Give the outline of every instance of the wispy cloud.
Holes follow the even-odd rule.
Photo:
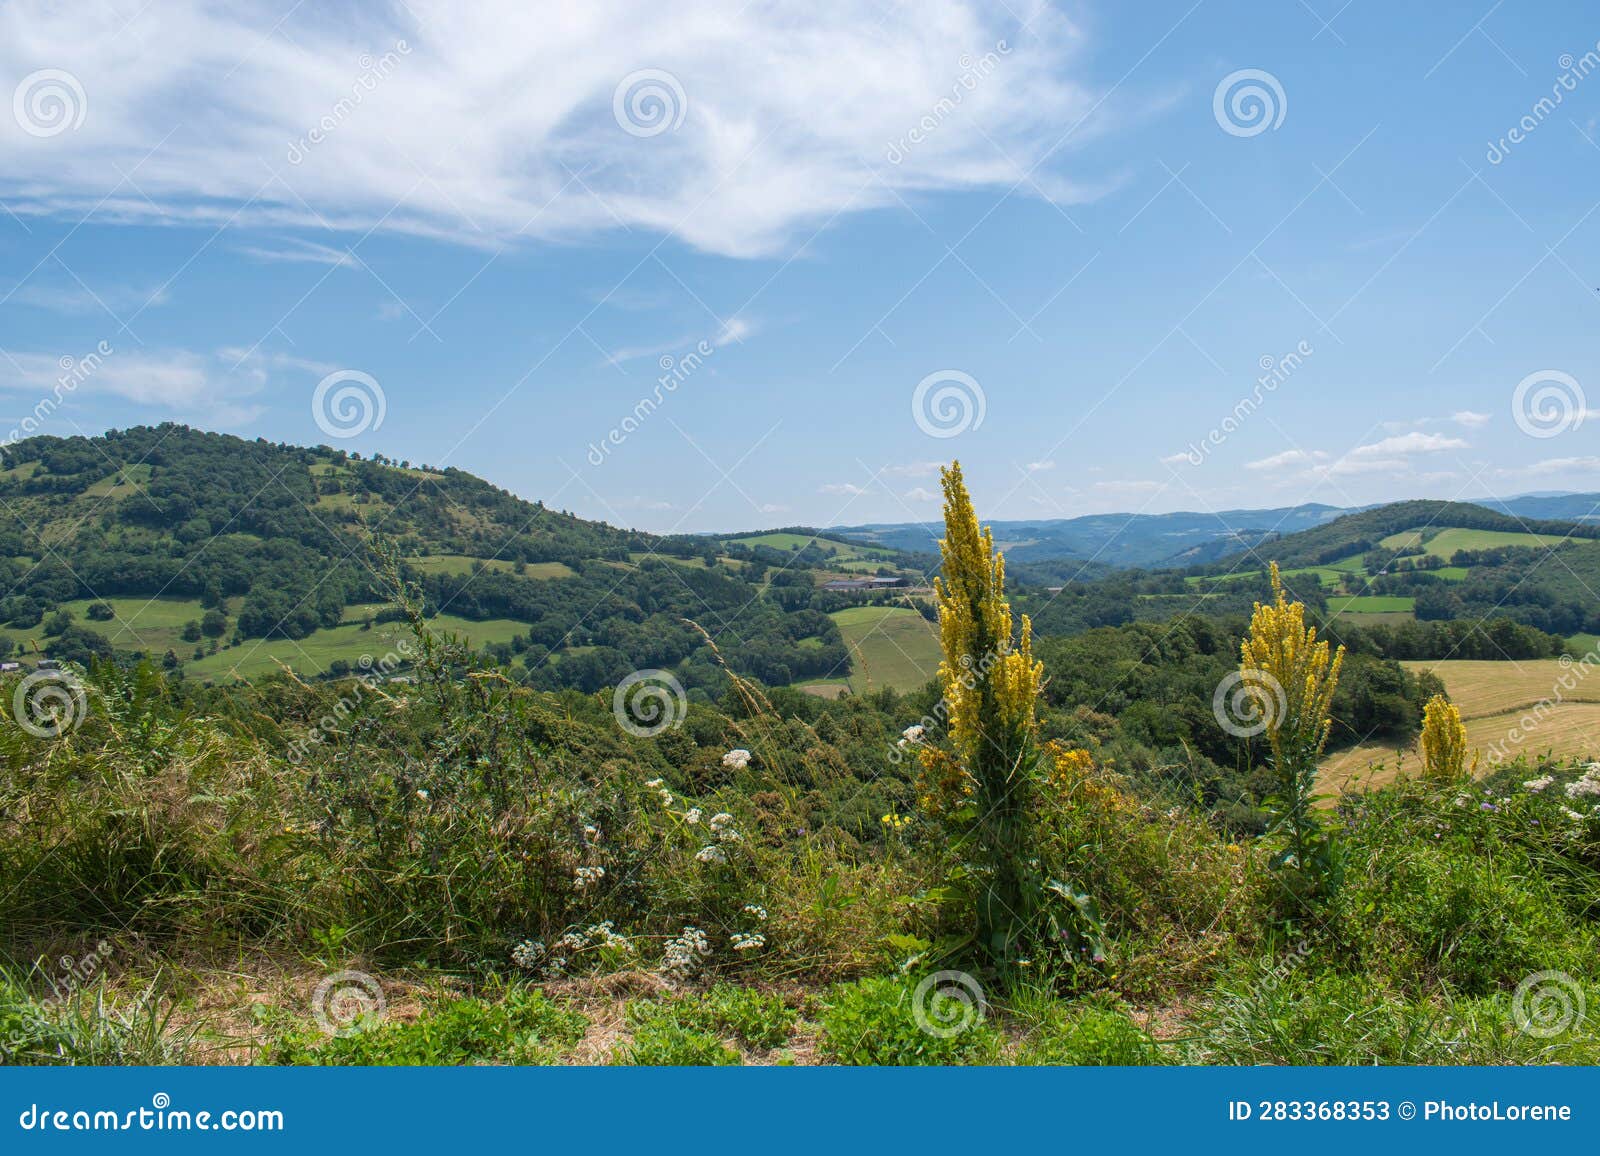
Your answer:
[[[10,292],[8,304],[30,306],[68,315],[104,313],[119,314],[125,311],[146,309],[166,304],[170,295],[164,287],[140,288],[128,285],[91,286],[83,283],[45,284],[32,280]]]
[[[491,248],[522,238],[571,238],[618,227],[672,235],[699,249],[734,256],[768,255],[843,212],[866,212],[927,191],[1002,188],[1067,202],[1091,198],[1109,182],[1082,172],[1081,148],[1057,150],[1063,125],[1076,125],[1075,147],[1113,122],[1078,61],[1087,39],[1065,12],[1043,0],[999,6],[976,0],[930,0],[905,8],[858,0],[829,4],[824,35],[809,31],[783,5],[675,5],[608,0],[570,6],[487,1],[467,6],[431,0],[379,5],[302,6],[290,24],[272,7],[180,0],[154,7],[137,0],[90,6],[16,0],[0,8],[0,75],[15,78],[68,62],[85,87],[90,112],[77,130],[44,141],[16,132],[0,134],[0,193],[14,212],[80,214],[106,197],[106,173],[138,171],[138,189],[102,201],[98,217],[319,228],[402,230]],[[620,127],[613,103],[630,108],[624,77],[657,69],[668,130],[644,138]],[[994,53],[994,66],[970,88],[961,87],[963,60]],[[363,89],[364,58],[385,60],[382,80]],[[188,110],[226,133],[190,123],[173,133],[177,110]],[[317,260],[317,254],[261,248],[262,259]],[[890,150],[923,125],[919,143]]]

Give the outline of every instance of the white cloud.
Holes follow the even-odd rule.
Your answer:
[[[724,323],[713,338],[708,340],[704,335],[683,334],[669,341],[648,345],[622,347],[606,353],[606,363],[620,365],[633,360],[667,354],[676,359],[694,354],[697,358],[703,344],[714,350],[729,344],[737,344],[758,331],[758,324],[749,318],[735,317]]]
[[[417,0],[392,5],[303,7],[284,17],[281,5],[213,0],[111,0],[91,6],[17,0],[0,8],[0,76],[19,78],[42,69],[68,69],[82,86],[86,105],[81,125],[47,138],[30,136],[0,117],[0,193],[14,212],[80,214],[97,205],[96,220],[193,221],[365,231],[378,226],[493,247],[520,237],[567,238],[620,227],[669,234],[703,250],[737,256],[777,253],[842,212],[897,206],[898,198],[936,190],[1011,189],[1068,203],[1097,195],[1110,181],[1064,171],[1085,141],[1109,128],[1114,117],[1082,77],[1083,34],[1058,7],[1039,0],[1007,6],[972,0],[930,0],[904,8],[867,0],[835,0],[823,20],[799,20],[782,5],[664,5],[653,0],[601,0],[579,5]],[[641,70],[665,70],[684,95],[666,114],[677,127],[648,137],[625,132],[612,112],[620,81]],[[1053,151],[1065,127],[1080,123],[1069,150]]]
[[[1159,459],[1160,464],[1174,466],[1192,461],[1188,452],[1179,452]]]
[[[1287,466],[1312,464],[1314,461],[1326,459],[1329,455],[1321,451],[1309,452],[1297,449],[1291,449],[1260,459],[1245,463],[1245,469],[1258,470],[1280,469]]]
[[[824,494],[852,496],[860,496],[869,492],[863,487],[848,483],[828,483],[819,487],[819,492]]]
[[[1491,415],[1467,410],[1462,410],[1452,414],[1451,421],[1466,428],[1476,428],[1486,425],[1491,419]]]
[[[11,304],[32,306],[64,314],[121,314],[126,311],[139,311],[168,303],[169,295],[164,287],[144,289],[121,285],[95,287],[76,281],[66,284],[44,284],[30,280],[5,295]]]
[[[882,469],[881,473],[886,476],[892,476],[914,478],[935,477],[946,463],[938,461],[923,461],[887,466]]]
[[[1505,475],[1540,475],[1538,476],[1600,471],[1600,457],[1590,456],[1580,456],[1541,460],[1528,466],[1498,471]]]
[[[1055,469],[1056,463],[1052,460],[1029,462],[1025,470],[1030,473],[1047,471]]]
[[[77,372],[68,373],[61,357],[25,351],[0,360],[0,391],[23,396],[81,398],[112,396],[156,412],[156,416],[198,420],[220,425],[237,425],[259,416],[263,407],[248,401],[285,372],[304,378],[307,399],[317,379],[328,372],[330,367],[285,356],[230,349],[207,354],[186,350],[117,349],[108,346],[110,353],[79,358]],[[74,383],[62,389],[64,376]]]
[[[924,487],[917,487],[905,492],[904,496],[907,500],[922,502],[933,502],[941,500],[941,494]]]
[[[1167,484],[1148,480],[1131,480],[1127,481],[1116,481],[1096,482],[1092,488],[1096,491],[1109,494],[1124,495],[1137,495],[1157,493],[1167,488]]]
[[[1428,434],[1420,432],[1412,432],[1406,434],[1383,439],[1375,443],[1360,446],[1351,451],[1348,456],[1354,458],[1375,458],[1423,453],[1429,453],[1470,448],[1466,441],[1441,434]]]

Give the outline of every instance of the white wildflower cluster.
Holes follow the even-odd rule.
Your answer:
[[[1589,765],[1582,777],[1566,786],[1565,792],[1568,797],[1574,799],[1579,799],[1585,796],[1600,798],[1600,762]]]
[[[703,814],[700,808],[696,807],[688,810],[684,815],[685,822],[690,825],[699,825]]]
[[[566,932],[548,948],[542,940],[525,940],[515,946],[511,954],[513,963],[524,970],[538,971],[544,980],[560,979],[567,971],[571,957],[587,951],[604,948],[625,952],[633,950],[633,945],[627,937],[617,932],[612,921],[607,921]]]
[[[681,981],[691,979],[699,970],[704,959],[712,954],[711,943],[703,931],[687,925],[680,936],[669,941],[663,954],[661,970],[669,978]]]
[[[737,829],[732,814],[720,812],[711,817],[708,823],[709,830],[716,842],[706,845],[696,854],[695,859],[700,863],[723,864],[728,863],[728,853],[721,844],[736,844],[742,842],[743,837]]]
[[[518,943],[511,952],[512,961],[517,967],[527,970],[533,970],[545,955],[547,951],[546,945],[542,941],[529,939]]]
[[[925,735],[925,727],[921,725],[913,725],[903,730],[901,738],[897,741],[896,746],[903,749],[910,745],[918,744],[922,742]]]
[[[734,933],[730,938],[730,943],[734,951],[741,952],[757,950],[764,946],[766,942],[764,934],[758,933]]]
[[[1531,780],[1524,781],[1522,785],[1525,790],[1536,794],[1541,793],[1554,783],[1554,777],[1547,774]]]
[[[750,751],[742,748],[735,748],[724,754],[721,761],[723,766],[735,769],[742,769],[748,766],[752,756]]]
[[[599,884],[606,874],[604,867],[600,866],[581,866],[576,869],[574,877],[574,889],[580,891]]]
[[[756,904],[747,904],[741,909],[745,913],[753,916],[760,921],[766,921],[768,917],[768,912],[764,907]]]
[[[644,785],[649,789],[658,791],[663,804],[669,807],[676,799],[671,792],[664,787],[664,780],[658,778],[647,781]]]

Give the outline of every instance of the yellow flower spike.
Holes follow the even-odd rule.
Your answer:
[[[1459,709],[1442,695],[1435,694],[1425,706],[1421,745],[1424,773],[1427,777],[1448,779],[1462,776],[1466,771],[1466,731],[1462,722]],[[1476,754],[1473,761],[1473,770],[1477,765]]]

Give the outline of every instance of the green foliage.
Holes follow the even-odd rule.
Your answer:
[[[37,1065],[137,1066],[182,1064],[192,1043],[192,1032],[176,1029],[172,1022],[174,1007],[158,981],[119,998],[112,995],[102,977],[91,985],[74,987],[63,997],[38,1000],[29,995],[22,983],[0,972],[0,1064]]]
[[[1110,1000],[1088,1001],[1078,1005],[1066,1005],[1046,999],[1014,1062],[1024,1065],[1122,1066],[1148,1066],[1163,1063],[1163,1057],[1157,1043],[1127,1015],[1127,1011]]]
[[[947,1035],[931,1031],[919,1022],[915,1009],[916,979],[897,976],[868,978],[830,989],[820,1018],[823,1053],[829,1062],[853,1066],[896,1066],[942,1064],[979,1064],[993,1062],[998,1056],[1000,1039],[996,1029],[984,1019],[975,1017],[966,1028]]]
[[[736,1037],[752,1047],[768,1049],[780,1046],[788,1040],[795,1022],[795,1012],[778,996],[728,983],[719,983],[704,993],[654,1002],[638,1001],[629,1004],[626,1015],[628,1024],[639,1033],[660,1033],[669,1028],[716,1039]]]
[[[491,1063],[526,1065],[553,1063],[583,1036],[588,1021],[582,1014],[534,990],[514,986],[497,999],[461,998],[449,999],[427,1006],[418,1018],[410,1022],[379,1022],[346,1035],[328,1037],[314,1030],[291,1031],[272,1042],[260,1060],[269,1064],[359,1066],[396,1065],[452,1065]]]

